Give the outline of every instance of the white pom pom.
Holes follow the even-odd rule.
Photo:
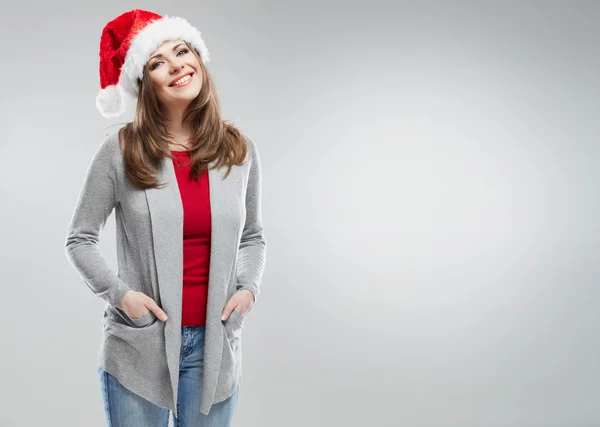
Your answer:
[[[125,112],[125,106],[122,91],[119,85],[110,85],[98,92],[96,99],[96,105],[101,114],[105,117],[108,118],[118,117]]]

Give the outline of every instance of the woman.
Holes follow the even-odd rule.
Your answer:
[[[112,427],[167,426],[170,411],[177,426],[231,426],[242,373],[242,327],[257,297],[266,259],[266,240],[263,233],[261,209],[261,166],[255,142],[221,119],[219,103],[207,69],[208,52],[199,31],[184,20],[135,9],[110,21],[102,32],[100,54],[100,89],[96,104],[105,117],[116,117],[125,111],[124,95],[137,99],[135,120],[104,140],[90,163],[66,238],[66,256],[95,295],[106,301],[98,368],[107,420]],[[109,268],[98,247],[98,235],[114,208],[116,221],[118,274]]]

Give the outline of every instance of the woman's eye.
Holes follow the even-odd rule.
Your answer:
[[[157,65],[161,63],[163,61],[156,61],[151,67],[150,69],[153,70],[157,67]],[[182,52],[187,53],[189,52],[189,50],[184,48],[185,49],[180,50],[177,55]]]

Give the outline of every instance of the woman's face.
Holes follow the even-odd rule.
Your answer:
[[[202,85],[201,72],[201,67],[196,56],[182,40],[168,40],[163,43],[151,54],[147,63],[148,73],[159,101],[167,107],[178,107],[187,106],[199,93]]]

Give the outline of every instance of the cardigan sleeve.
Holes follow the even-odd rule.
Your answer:
[[[84,180],[68,230],[65,250],[67,258],[86,284],[96,296],[100,297],[114,307],[120,307],[121,299],[127,291],[131,290],[108,265],[99,248],[99,235],[116,204],[114,153],[115,146],[118,150],[118,143],[110,136],[103,141],[94,155],[88,167]]]
[[[263,233],[262,213],[261,204],[262,180],[261,166],[258,151],[255,143],[249,138],[247,138],[250,152],[251,162],[246,193],[246,219],[239,246],[237,265],[237,290],[248,289],[253,293],[255,302],[260,292],[260,285],[266,260],[266,239]]]

